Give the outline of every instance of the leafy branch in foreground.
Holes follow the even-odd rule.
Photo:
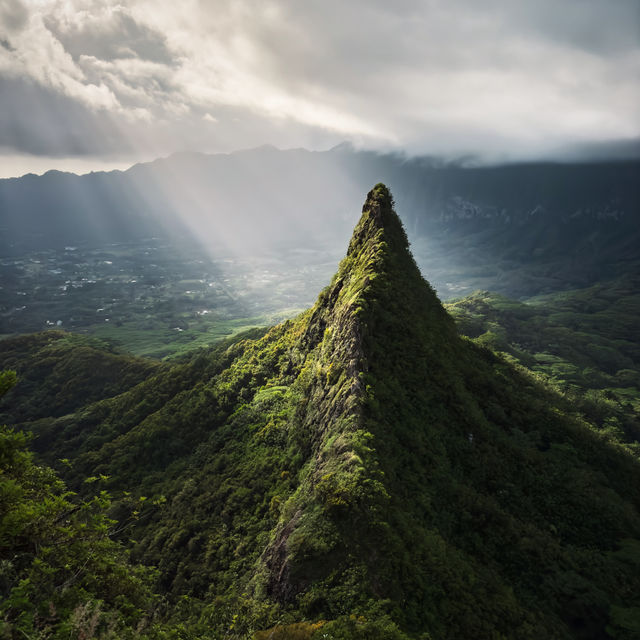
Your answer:
[[[125,548],[111,538],[122,527],[107,516],[111,503],[111,496],[105,490],[83,500],[69,490],[52,469],[37,465],[28,449],[29,435],[3,426],[0,432],[0,636],[7,638],[114,638],[135,637],[147,625],[154,599],[150,586],[154,573],[152,569],[130,565]],[[0,390],[6,392],[16,380],[14,372],[2,372],[0,376]]]

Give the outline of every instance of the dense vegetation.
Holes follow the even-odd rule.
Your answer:
[[[59,417],[99,400],[116,396],[135,386],[157,369],[158,365],[154,361],[137,359],[127,355],[115,353],[107,343],[76,334],[70,334],[59,331],[49,331],[44,333],[23,335],[10,340],[0,342],[0,356],[3,368],[20,370],[20,385],[11,398],[11,420],[22,423],[44,416]]]
[[[98,491],[89,498],[81,499],[68,489],[50,468],[36,465],[27,447],[28,435],[0,426],[0,560],[2,569],[0,581],[0,638],[133,638],[149,626],[154,598],[151,588],[153,573],[149,568],[129,564],[127,550],[113,539],[116,522],[107,516],[111,496],[105,491]],[[15,384],[15,372],[0,372],[0,396]]]
[[[574,366],[597,371],[592,390],[637,370],[633,343],[624,362],[606,364],[607,350],[620,348],[626,326],[602,331],[602,344],[578,343],[573,353],[563,351],[553,319],[560,306],[548,312],[482,294],[452,307],[460,326],[476,340],[462,338],[410,255],[407,238],[386,188],[379,184],[370,194],[338,273],[311,310],[266,332],[255,330],[171,364],[154,364],[106,352],[93,343],[76,344],[62,333],[0,342],[7,355],[0,366],[12,366],[34,386],[7,394],[4,419],[34,432],[33,446],[90,505],[92,477],[115,496],[109,516],[132,525],[114,535],[130,548],[129,563],[156,567],[155,589],[167,599],[161,623],[140,633],[189,638],[607,638],[632,639],[640,629],[640,473],[632,412],[614,407],[601,419],[592,419],[588,405],[574,403],[574,390],[526,371],[542,348]],[[72,382],[81,380],[83,365],[73,357],[81,346],[108,362],[115,358],[131,377],[128,384],[88,397],[74,395],[71,382],[65,412],[57,411],[62,362]],[[131,521],[131,501],[156,504]],[[50,356],[49,368],[33,373],[44,352]],[[145,605],[141,601],[133,613],[142,620]],[[499,358],[486,345],[507,353]]]
[[[552,294],[531,299],[525,304],[488,292],[479,292],[447,305],[447,309],[454,318],[460,331],[478,343],[500,353],[544,378],[576,406],[588,421],[629,443],[640,442],[640,346],[637,323],[640,312],[640,277],[631,275],[585,289]]]

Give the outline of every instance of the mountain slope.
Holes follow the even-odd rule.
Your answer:
[[[413,637],[452,638],[630,638],[638,624],[640,467],[626,448],[584,422],[564,399],[487,350],[462,339],[409,253],[407,239],[386,186],[377,185],[369,194],[346,256],[333,280],[311,310],[262,334],[250,335],[150,376],[129,391],[61,417],[42,418],[30,424],[51,457],[73,458],[67,477],[79,487],[84,476],[104,474],[112,490],[136,487],[146,495],[165,494],[167,505],[137,526],[132,557],[159,567],[162,588],[174,603],[186,594],[202,603],[193,616],[213,630],[230,630],[239,637],[280,622],[339,620],[351,614],[365,617],[352,625],[378,624],[389,630],[395,625]]]
[[[599,284],[591,288],[557,293],[529,300],[524,304],[484,291],[450,303],[446,307],[455,319],[460,332],[481,344],[503,353],[528,369],[544,376],[562,391],[590,422],[615,434],[620,439],[640,448],[640,346],[636,337],[637,318],[640,313],[640,279],[629,277]]]
[[[0,342],[0,360],[2,369],[16,369],[20,375],[20,387],[11,396],[9,421],[21,423],[44,417],[56,417],[75,411],[91,402],[116,396],[136,385],[157,371],[159,364],[153,361],[134,358],[128,355],[111,351],[105,343],[75,334],[68,334],[61,331],[49,331],[38,334],[24,335]],[[5,407],[0,399],[0,422],[5,418]]]

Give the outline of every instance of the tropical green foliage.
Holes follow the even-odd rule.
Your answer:
[[[310,311],[267,331],[251,331],[175,364],[130,363],[137,375],[129,387],[83,401],[71,392],[70,412],[63,415],[45,409],[25,411],[39,455],[57,466],[82,501],[51,481],[45,492],[104,514],[106,495],[91,496],[85,477],[104,477],[100,485],[120,498],[111,504],[111,516],[127,523],[132,503],[144,496],[167,496],[161,509],[150,509],[118,535],[130,541],[130,561],[158,568],[156,587],[166,598],[162,627],[152,629],[161,638],[562,638],[631,638],[636,631],[639,603],[640,469],[633,445],[596,422],[571,397],[518,363],[501,317],[470,317],[478,338],[489,332],[503,337],[507,358],[493,354],[491,341],[464,339],[416,267],[387,188],[379,184],[370,193],[345,258],[333,280]],[[123,628],[144,619],[149,607],[132,595],[126,600],[138,604],[121,612]],[[87,514],[82,522],[103,532],[100,544],[115,544],[106,532],[116,525],[92,523]],[[27,408],[32,394],[44,394],[33,373],[34,391],[11,393]],[[94,597],[120,612],[121,604],[108,592]],[[462,302],[453,310],[463,329],[469,312]]]
[[[640,315],[640,280],[630,275],[583,290],[563,292],[532,299],[525,304],[486,292],[477,292],[473,295],[447,305],[463,334],[499,352],[545,378],[579,410],[585,419],[613,437],[631,444],[640,442],[640,346],[637,336],[637,320]]]
[[[2,427],[0,433],[0,560],[2,568],[0,582],[0,636],[8,638],[115,638],[134,637],[148,625],[153,597],[150,587],[153,573],[149,568],[132,565],[123,546],[112,539],[117,530],[127,528],[106,516],[112,500],[106,491],[99,491],[90,498],[80,500],[75,493],[70,491],[51,469],[37,465],[27,447],[29,438],[25,433]],[[6,390],[15,377],[12,371],[0,374],[0,389]],[[89,478],[86,482],[99,482],[100,478]]]
[[[69,413],[98,400],[115,396],[131,388],[146,378],[158,367],[157,363],[114,352],[107,343],[78,334],[71,334],[53,330],[41,333],[18,336],[10,340],[0,341],[0,359],[2,367],[17,370],[21,382],[0,405],[0,420],[10,417],[13,421],[23,423],[44,417],[56,417]],[[9,416],[5,412],[5,407],[9,407]]]

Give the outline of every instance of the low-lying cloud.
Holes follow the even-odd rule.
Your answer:
[[[640,136],[640,41],[640,5],[637,0],[568,0],[564,2],[512,0],[401,0],[391,4],[377,0],[356,0],[352,2],[276,0],[260,3],[187,0],[181,3],[153,0],[42,0],[34,4],[19,0],[0,0],[0,146],[9,152],[54,156],[172,152],[183,149],[226,150],[268,142],[283,146],[327,146],[345,139],[374,148],[433,154],[477,154],[495,157],[527,157],[548,155],[561,148],[614,139],[631,140]]]

